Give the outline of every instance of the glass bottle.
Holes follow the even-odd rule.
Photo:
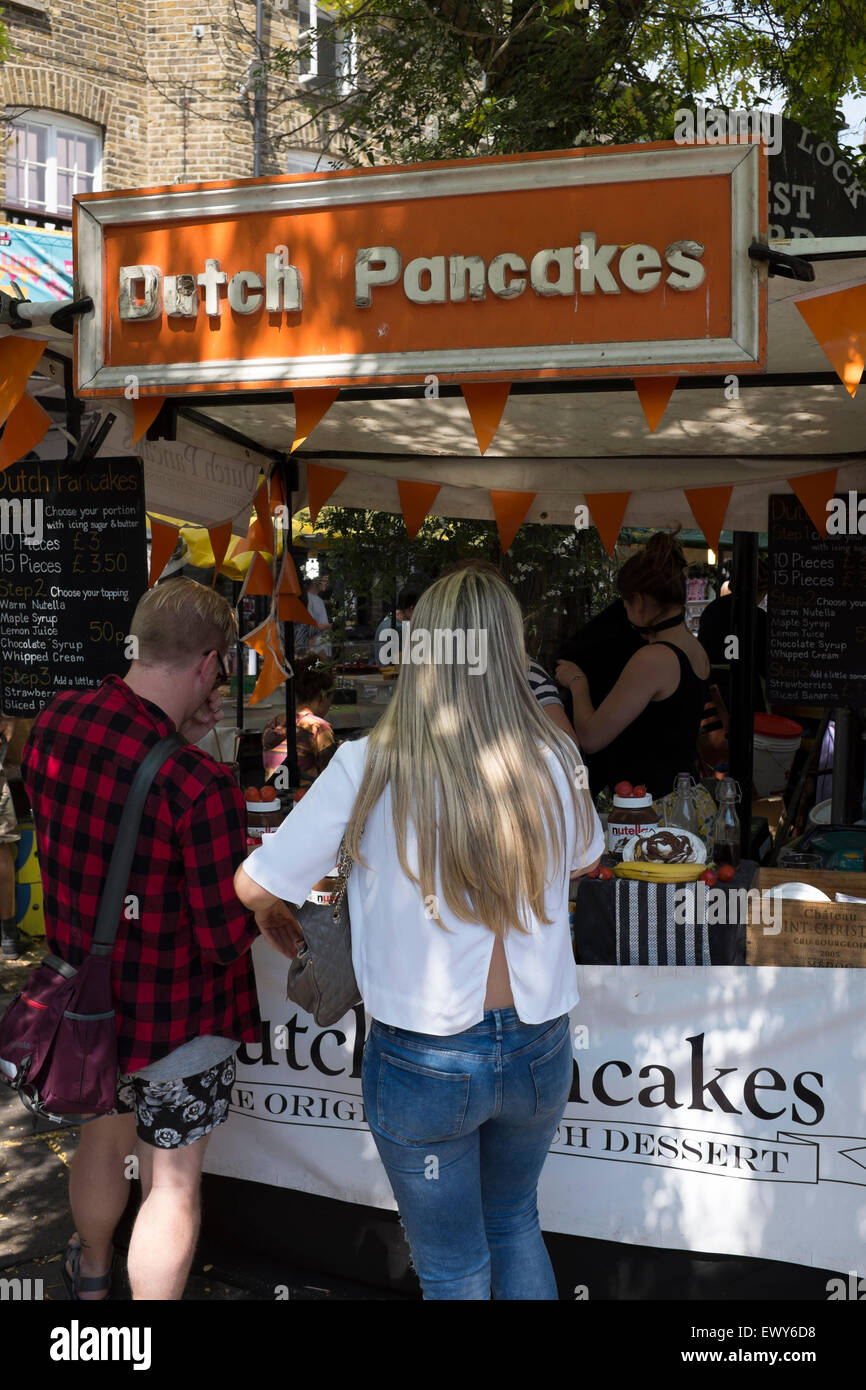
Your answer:
[[[718,783],[718,809],[713,827],[712,846],[713,859],[716,865],[729,864],[736,869],[740,863],[740,849],[741,837],[740,824],[735,805],[739,799],[737,783],[727,776]]]
[[[695,788],[690,773],[678,773],[674,786],[674,802],[667,818],[667,827],[690,831],[700,839],[700,830],[695,797]]]

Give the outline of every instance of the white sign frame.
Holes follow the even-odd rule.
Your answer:
[[[661,370],[674,364],[759,366],[761,359],[761,294],[767,270],[749,258],[749,247],[760,234],[761,146],[746,142],[731,145],[652,148],[623,152],[452,167],[391,168],[361,175],[356,171],[243,183],[139,191],[109,196],[90,195],[74,201],[78,295],[92,297],[95,311],[76,320],[76,391],[82,396],[118,392],[133,373],[142,389],[176,391],[196,385],[205,391],[221,386],[271,384],[288,388],[310,381],[460,374],[472,378],[555,368],[606,373],[629,366]],[[731,179],[731,337],[682,339],[377,353],[106,366],[104,332],[105,299],[117,289],[104,284],[104,229],[126,223],[163,224],[168,220],[285,212],[352,204],[499,192],[721,176]]]

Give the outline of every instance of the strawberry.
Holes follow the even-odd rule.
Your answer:
[[[711,887],[717,883],[717,875],[713,869],[706,869],[700,876],[702,882]]]
[[[726,863],[721,865],[718,870],[718,877],[721,881],[728,882],[734,879],[736,871],[731,864]]]
[[[621,797],[631,797],[635,794],[631,783],[627,781],[622,781],[614,787],[614,795]]]

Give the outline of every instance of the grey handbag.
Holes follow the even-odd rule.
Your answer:
[[[353,863],[342,842],[338,853],[338,888],[329,904],[306,902],[294,909],[303,934],[304,944],[289,968],[287,983],[287,997],[313,1016],[319,1026],[331,1026],[362,1000],[352,965],[351,936],[348,905],[345,901],[348,876]]]

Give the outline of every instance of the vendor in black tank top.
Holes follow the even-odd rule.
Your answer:
[[[629,766],[615,769],[612,784],[622,780],[644,785],[655,800],[671,791],[678,772],[692,771],[696,756],[696,743],[707,693],[710,661],[704,649],[685,624],[686,562],[674,534],[659,532],[620,569],[617,583],[630,622],[646,644],[626,662],[618,681],[597,710],[593,708],[585,675],[573,662],[559,661],[555,678],[570,689],[573,698],[574,726],[583,752],[591,754],[612,744],[626,727],[630,729]]]

